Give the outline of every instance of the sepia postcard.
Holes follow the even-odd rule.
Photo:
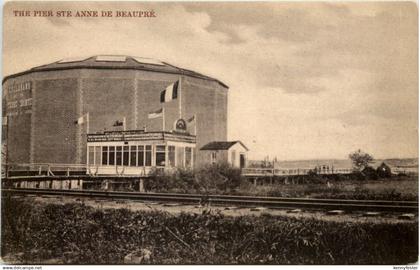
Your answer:
[[[1,196],[1,261],[4,269],[24,269],[22,265],[33,265],[37,268],[67,265],[381,265],[394,270],[416,270],[418,261],[419,138],[418,133],[418,3],[406,1],[364,1],[286,2],[282,1],[212,2],[7,1],[3,4],[2,63]]]

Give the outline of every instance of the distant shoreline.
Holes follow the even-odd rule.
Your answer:
[[[336,168],[352,168],[352,163],[350,159],[309,159],[305,160],[279,160],[275,162],[275,168],[291,168],[289,169],[298,168],[313,168],[317,166],[324,166],[322,165],[332,166]],[[396,168],[414,168],[418,167],[418,158],[405,158],[401,159],[395,158],[388,159],[375,159],[370,165],[375,168],[379,166],[384,161],[388,166]],[[262,160],[249,160],[248,164],[262,164],[265,162]],[[272,164],[273,159],[268,161]]]

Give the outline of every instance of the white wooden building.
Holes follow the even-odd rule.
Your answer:
[[[176,167],[193,168],[195,159],[194,152],[196,144],[196,140],[195,136],[183,133],[171,132],[146,132],[142,130],[131,130],[129,131],[112,131],[101,133],[87,135],[87,173],[98,175],[133,175],[144,176],[149,174],[154,168],[160,170],[170,170]]]
[[[240,141],[216,141],[206,144],[199,150],[204,153],[204,157],[211,163],[226,162],[234,167],[238,168],[242,168],[246,167],[246,164],[248,148]]]

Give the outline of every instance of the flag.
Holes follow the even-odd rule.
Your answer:
[[[148,115],[148,119],[154,119],[162,116],[163,115],[163,111],[162,108],[156,111],[152,112],[151,111]]]
[[[178,94],[178,91],[179,81],[176,81],[176,82],[168,86],[165,90],[161,92],[160,101],[161,103],[168,102],[172,100],[177,98]]]
[[[194,135],[198,134],[197,133],[197,125],[196,121],[197,119],[195,113],[193,116],[188,119],[187,118],[187,123],[192,123],[194,120]]]
[[[84,123],[86,122],[85,118],[87,117],[87,114],[84,115],[78,118],[75,122],[75,124],[79,125]]]
[[[122,121],[118,121],[118,120],[114,122],[113,126],[123,126],[124,123]]]
[[[195,121],[195,116],[194,114],[191,118],[187,119],[187,122],[190,123],[193,121]]]

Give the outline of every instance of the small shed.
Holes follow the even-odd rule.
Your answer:
[[[382,162],[380,166],[377,167],[377,173],[379,177],[384,178],[391,177],[391,169],[388,165],[383,162]]]
[[[237,168],[242,168],[246,167],[247,153],[250,150],[240,141],[213,141],[203,146],[199,151],[203,151],[205,159],[210,163],[226,162]]]

